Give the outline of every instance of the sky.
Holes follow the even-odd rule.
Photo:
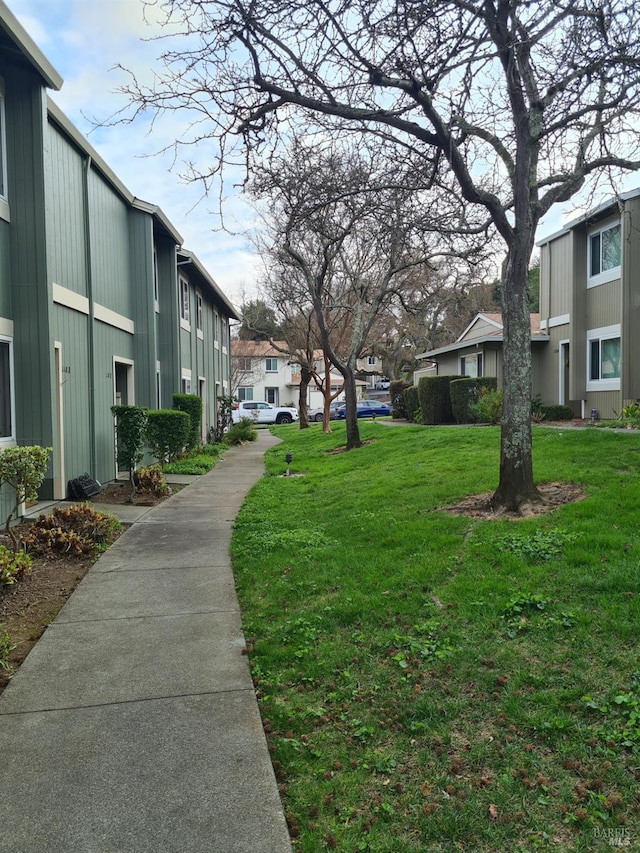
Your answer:
[[[163,31],[148,8],[146,21],[142,0],[5,0],[7,5],[64,80],[61,91],[50,93],[52,98],[134,195],[160,207],[184,238],[184,247],[195,253],[228,297],[239,307],[245,299],[255,298],[260,265],[248,238],[255,219],[255,214],[229,180],[223,209],[226,227],[233,233],[221,232],[215,212],[218,208],[218,198],[203,198],[201,186],[180,179],[180,162],[174,164],[170,155],[153,155],[180,135],[181,116],[175,113],[160,119],[150,133],[147,123],[98,126],[127,104],[127,98],[116,91],[127,79],[115,66],[119,64],[148,80],[162,47],[153,39]],[[543,220],[538,231],[538,239],[556,232],[569,220],[584,212],[579,199],[563,207],[556,206]],[[640,186],[640,175],[628,175],[621,186],[627,190]],[[206,162],[206,146],[200,153],[202,163]],[[604,200],[590,198],[589,206]]]
[[[225,223],[233,233],[225,233],[218,228],[218,198],[203,199],[201,187],[180,179],[180,162],[172,169],[172,156],[153,154],[175,139],[177,115],[158,123],[154,131],[149,133],[148,124],[95,127],[127,104],[126,97],[115,90],[126,81],[123,73],[114,67],[118,64],[147,76],[161,50],[159,44],[147,40],[162,32],[160,27],[144,20],[142,0],[4,0],[7,5],[65,82],[59,92],[49,91],[51,98],[86,138],[126,187],[137,197],[160,207],[184,239],[184,247],[195,253],[224,292],[238,308],[246,298],[254,297],[259,264],[246,235],[254,220],[254,213],[238,193],[231,193],[224,202]]]

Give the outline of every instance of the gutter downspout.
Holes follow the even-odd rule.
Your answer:
[[[88,352],[89,394],[90,471],[92,477],[96,479],[97,439],[96,431],[95,394],[95,357],[94,353],[95,335],[94,331],[95,317],[93,291],[91,240],[91,232],[89,210],[89,174],[92,164],[92,156],[88,154],[84,162],[83,177],[83,214],[85,253],[87,293],[89,308],[87,340]]]

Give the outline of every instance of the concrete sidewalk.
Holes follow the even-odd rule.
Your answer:
[[[263,474],[263,453],[278,440],[262,430],[256,443],[227,451],[213,470],[157,507],[147,508],[91,569],[0,697],[0,850],[4,853],[95,853],[290,853],[291,847],[248,668],[228,551],[234,518],[251,485]]]

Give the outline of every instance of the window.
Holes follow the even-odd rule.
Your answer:
[[[183,394],[191,394],[191,378],[182,377],[181,385],[181,389]]]
[[[460,375],[473,378],[475,378],[483,376],[482,369],[483,358],[481,353],[476,354],[461,357],[460,362]]]
[[[180,293],[180,317],[183,324],[189,325],[190,321],[189,290],[188,282],[184,279],[180,277],[179,281]]]
[[[265,368],[266,372],[278,372],[278,358],[266,358],[266,364]]]
[[[610,223],[589,234],[588,239],[589,259],[588,257],[589,285],[593,286],[605,283],[619,277],[621,261],[621,228],[619,223]]]
[[[203,329],[203,303],[201,294],[197,293],[196,296],[196,327],[200,337],[202,337]]]
[[[253,387],[239,387],[237,391],[237,396],[240,401],[253,401]]]
[[[214,313],[214,345],[218,346],[218,343],[220,339],[220,315],[216,310]]]
[[[620,390],[620,376],[621,342],[619,325],[587,331],[587,390]]]
[[[229,327],[228,320],[224,319],[222,323],[222,346],[225,351],[228,347],[229,337]]]
[[[252,359],[249,357],[238,357],[238,367],[239,371],[246,372],[252,372]]]
[[[162,398],[161,391],[161,371],[160,364],[158,361],[156,364],[156,406],[157,410],[162,408],[161,402]]]
[[[367,362],[368,366],[374,366],[377,364],[377,360],[376,356],[371,355],[367,357]]]
[[[13,361],[12,340],[7,338],[0,338],[0,444],[5,444],[14,439],[13,428],[14,421],[13,412]]]

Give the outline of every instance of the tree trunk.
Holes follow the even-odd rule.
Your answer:
[[[331,384],[331,374],[332,364],[326,352],[323,350],[324,372],[323,399],[323,424],[322,429],[323,433],[327,434],[331,433],[330,416],[330,404],[332,399]]]
[[[362,443],[359,432],[356,401],[357,397],[355,371],[349,366],[344,366],[340,369],[344,379],[344,385],[346,408],[346,430],[347,436],[346,449],[349,450],[361,447]]]
[[[301,365],[301,375],[299,391],[299,429],[309,428],[307,398],[307,389],[312,377],[311,372],[307,367]]]
[[[533,480],[533,469],[531,455],[531,334],[527,286],[527,272],[530,253],[525,240],[516,238],[505,263],[503,287],[504,299],[503,317],[504,329],[504,342],[503,411],[501,433],[500,474],[498,487],[491,500],[492,506],[519,513],[526,512],[526,505],[542,500]]]

